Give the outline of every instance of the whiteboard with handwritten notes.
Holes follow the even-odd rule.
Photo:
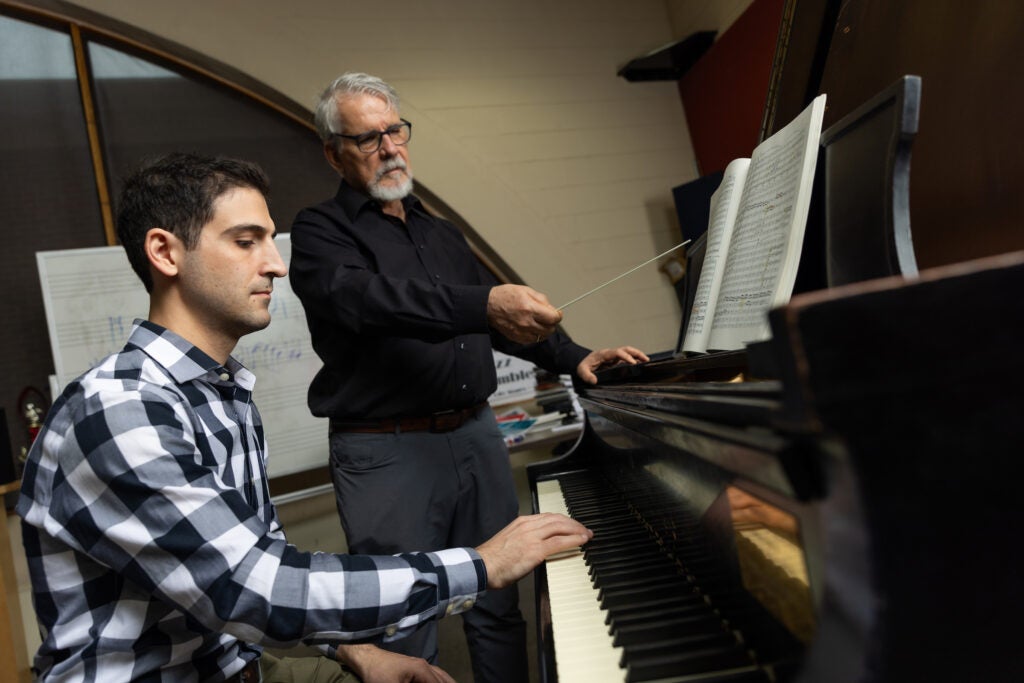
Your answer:
[[[58,386],[63,387],[109,354],[119,351],[126,341],[134,319],[148,316],[148,294],[131,268],[122,247],[101,247],[36,253]],[[301,304],[285,278],[275,281],[271,305],[272,325],[242,338],[232,355],[257,376],[254,398],[264,421],[269,450],[268,473],[271,478],[327,465],[328,457],[327,420],[310,415],[306,399],[308,386],[321,364],[313,349]],[[290,257],[290,235],[281,233],[275,240],[286,264]]]

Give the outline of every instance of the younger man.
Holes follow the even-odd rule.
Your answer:
[[[255,377],[229,355],[241,336],[269,325],[273,278],[286,276],[266,204],[267,180],[258,167],[245,162],[177,154],[158,160],[129,178],[121,198],[118,232],[132,265],[150,293],[149,317],[136,323],[125,347],[70,384],[55,404],[28,457],[18,507],[43,642],[34,662],[41,681],[258,681],[262,646],[316,645],[347,662],[366,680],[451,681],[444,673],[420,660],[386,653],[369,646],[337,646],[344,641],[393,640],[409,634],[425,621],[469,609],[486,589],[510,585],[548,555],[586,542],[590,532],[574,521],[553,514],[520,518],[480,547],[390,556],[353,556],[301,552],[286,542],[267,488],[265,443],[260,415],[250,399]],[[341,680],[347,675],[333,662],[321,658],[300,673],[285,659],[272,676],[265,665],[264,680]]]

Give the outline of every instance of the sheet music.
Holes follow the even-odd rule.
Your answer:
[[[715,314],[709,348],[739,348],[743,343],[763,339],[768,335],[767,311],[772,307],[787,302],[791,294],[803,240],[825,97],[820,96],[799,117],[759,146],[753,153],[743,192],[744,198],[738,214]]]
[[[132,269],[121,246],[36,253],[58,385],[61,388],[111,353],[119,351],[127,340],[134,319],[148,317],[148,295]],[[254,399],[263,419],[269,448],[268,475],[272,477],[322,466],[328,462],[327,421],[310,415],[306,400],[308,386],[321,364],[312,347],[301,304],[285,278],[275,280],[270,309],[272,321],[268,328],[242,337],[232,355],[257,376]],[[290,235],[280,233],[275,241],[286,264],[290,256]]]
[[[701,272],[684,340],[683,351],[705,352],[724,269],[724,261],[729,249],[735,220],[740,198],[750,163],[750,159],[735,159],[726,168],[721,184],[711,197],[707,244]]]

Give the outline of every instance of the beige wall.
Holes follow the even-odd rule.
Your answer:
[[[386,4],[320,0],[174,0],[89,0],[78,4],[175,41],[242,70],[308,107],[328,80],[344,70],[365,70],[393,83],[403,97],[403,114],[416,125],[411,157],[416,177],[464,217],[531,286],[546,292],[556,306],[674,245],[679,237],[670,189],[695,177],[693,153],[675,83],[630,84],[615,75],[621,64],[674,40],[678,32],[714,27],[702,22],[731,21],[750,0],[629,0],[396,0]],[[681,312],[667,278],[652,265],[567,310],[564,326],[577,340],[595,347],[629,342],[654,351],[673,347]]]
[[[674,39],[683,38],[697,31],[708,30],[717,30],[719,35],[743,13],[753,0],[665,0]]]

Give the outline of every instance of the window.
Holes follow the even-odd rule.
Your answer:
[[[0,319],[3,325],[0,337],[0,406],[5,412],[15,455],[28,441],[22,403],[48,395],[47,377],[53,370],[34,252],[38,251],[104,245],[105,240],[69,32],[67,33],[0,15],[0,128],[5,132],[0,137],[0,228],[4,249],[4,268],[0,270]],[[0,462],[0,482],[13,478],[13,463]]]
[[[25,401],[49,402],[48,376],[54,371],[34,252],[114,244],[112,212],[103,209],[115,201],[125,176],[145,158],[176,150],[235,156],[259,162],[271,178],[270,210],[278,231],[287,231],[298,209],[333,195],[338,179],[322,157],[321,146],[303,109],[293,104],[268,106],[265,93],[256,94],[215,81],[183,63],[161,59],[113,36],[82,29],[71,21],[63,23],[26,14],[0,17],[0,175],[0,237],[5,251],[0,283],[5,296],[0,297],[0,398],[15,455],[30,443],[25,417]],[[0,462],[0,483],[19,475],[8,462]]]
[[[286,232],[299,209],[333,195],[337,188],[337,177],[324,160],[320,142],[309,127],[290,120],[241,93],[230,91],[205,79],[176,72],[109,46],[90,41],[88,48],[97,117],[102,140],[102,151],[110,181],[111,199],[116,202],[125,175],[137,166],[140,159],[174,151],[192,151],[211,155],[222,154],[258,162],[271,178],[270,210],[278,231]]]

